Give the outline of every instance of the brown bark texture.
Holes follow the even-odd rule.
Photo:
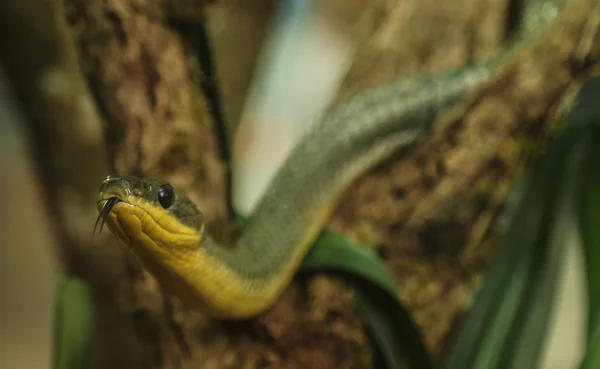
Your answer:
[[[85,0],[43,1],[5,1],[0,9],[3,35],[2,51],[12,53],[4,61],[27,113],[39,170],[67,271],[88,280],[94,294],[96,309],[93,368],[371,368],[371,346],[349,291],[340,282],[321,275],[295,281],[271,310],[255,320],[239,323],[221,322],[182,308],[176,299],[162,294],[159,285],[108,232],[92,240],[91,232],[97,212],[94,202],[100,180],[110,172],[165,178],[186,192],[202,209],[211,229],[227,229],[225,167],[218,154],[215,128],[206,99],[195,80],[202,77],[177,26],[178,22],[203,22],[212,44],[230,136],[234,132],[259,50],[276,3],[272,0],[159,1],[133,0]],[[441,117],[434,132],[419,146],[376,167],[348,188],[328,227],[377,250],[397,280],[399,295],[411,310],[434,357],[443,358],[476,283],[494,248],[494,227],[509,187],[552,135],[557,118],[582,83],[600,68],[600,8],[597,0],[569,0],[556,21],[470,99]],[[505,44],[511,12],[511,1],[437,0],[326,0],[337,21],[360,40],[360,48],[335,101],[367,88],[410,75],[447,71],[495,55]],[[33,45],[29,55],[20,45]]]

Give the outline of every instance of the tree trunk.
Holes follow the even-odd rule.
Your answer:
[[[247,323],[224,323],[181,308],[177,300],[163,295],[156,283],[107,231],[100,239],[91,240],[98,186],[110,167],[113,172],[165,178],[186,192],[202,209],[213,228],[227,229],[226,168],[219,156],[214,126],[205,97],[194,81],[194,66],[189,64],[189,49],[174,24],[183,20],[205,23],[213,47],[227,121],[237,122],[267,24],[276,3],[272,0],[162,1],[152,3],[140,0],[50,0],[39,2],[16,0],[2,4],[2,34],[21,35],[3,41],[2,48],[12,53],[5,63],[28,114],[39,169],[62,248],[66,270],[90,282],[97,307],[93,367],[98,368],[294,368],[371,367],[371,347],[348,290],[330,277],[316,276],[292,283],[272,310]],[[556,21],[469,100],[441,118],[435,131],[418,148],[380,164],[350,187],[329,223],[330,228],[376,248],[396,277],[399,294],[414,315],[435,358],[444,358],[453,330],[466,308],[465,302],[493,251],[495,221],[502,208],[507,190],[532,157],[523,141],[542,151],[564,104],[568,103],[583,81],[600,68],[600,36],[597,19],[600,9],[596,0],[569,0]],[[366,88],[411,75],[445,71],[488,58],[499,51],[510,34],[514,7],[511,1],[438,0],[326,0],[332,15],[360,39],[360,48],[334,103]],[[20,45],[33,45],[28,55]]]

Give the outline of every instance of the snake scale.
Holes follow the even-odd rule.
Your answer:
[[[361,92],[330,111],[325,117],[293,150],[271,182],[238,240],[232,245],[220,245],[205,231],[203,214],[194,203],[164,180],[126,176],[110,175],[102,183],[98,200],[99,215],[97,225],[105,225],[138,255],[147,270],[154,275],[165,289],[178,297],[188,306],[201,309],[215,317],[226,319],[240,319],[256,316],[269,308],[287,286],[345,190],[352,182],[371,167],[390,156],[415,144],[428,134],[437,116],[465,98],[506,64],[513,52],[527,45],[536,32],[552,21],[562,4],[562,0],[526,1],[519,33],[510,47],[488,62],[439,76],[411,78]]]

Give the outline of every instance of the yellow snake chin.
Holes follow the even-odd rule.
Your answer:
[[[198,231],[180,222],[169,212],[161,207],[155,206],[143,199],[130,196],[126,196],[112,208],[107,221],[107,226],[124,241],[134,247],[145,247],[149,252],[159,254],[162,258],[166,252],[172,258],[199,247],[201,235]]]
[[[212,311],[211,306],[193,288],[189,283],[186,272],[195,269],[193,253],[201,247],[201,235],[190,228],[172,220],[173,216],[162,208],[158,208],[140,199],[129,197],[114,205],[106,220],[106,226],[123,242],[132,249],[134,254],[143,265],[160,283],[163,288],[177,296],[187,305],[199,308],[218,316],[219,311]],[[101,208],[105,200],[99,200],[98,206]]]

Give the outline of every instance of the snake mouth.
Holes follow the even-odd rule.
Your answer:
[[[100,225],[98,233],[99,234],[101,233],[108,216],[108,215],[112,209],[117,203],[122,201],[118,196],[112,196],[107,199],[104,203],[98,215],[94,228],[93,234],[95,234],[99,224]]]

